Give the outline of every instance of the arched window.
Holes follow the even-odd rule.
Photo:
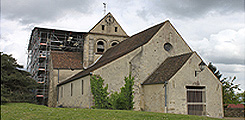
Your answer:
[[[117,42],[113,42],[111,45],[112,47],[117,45],[118,43]]]
[[[102,41],[98,41],[97,44],[97,53],[103,53],[105,49],[104,46],[105,48],[104,42]]]
[[[119,45],[119,41],[115,40],[113,40],[110,44],[111,47],[113,47],[117,45],[118,43]]]

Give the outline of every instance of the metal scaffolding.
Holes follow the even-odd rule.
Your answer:
[[[35,27],[32,32],[29,42],[28,50],[27,69],[31,74],[33,79],[37,81],[36,82],[40,84],[40,87],[36,89],[36,99],[38,103],[43,105],[47,105],[48,97],[49,79],[50,81],[49,73],[50,75],[50,65],[49,67],[50,61],[50,55],[51,51],[60,51],[79,52],[83,53],[83,47],[84,37],[85,33],[59,30],[52,29],[40,28]]]

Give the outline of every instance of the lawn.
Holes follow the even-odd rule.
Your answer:
[[[185,115],[171,114],[161,113],[147,112],[137,111],[115,110],[94,109],[90,109],[68,108],[50,108],[45,106],[32,104],[24,103],[10,103],[2,105],[1,106],[1,120],[17,120],[15,119],[22,120],[34,119],[51,120],[56,119],[65,120],[69,120],[73,119],[78,120],[88,119],[109,120],[115,119],[116,120],[122,119],[127,120],[156,120],[158,119],[175,120],[218,120],[218,119],[199,116]]]

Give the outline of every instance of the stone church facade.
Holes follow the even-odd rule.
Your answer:
[[[109,13],[90,30],[85,37],[84,44],[83,57],[79,58],[70,54],[71,62],[80,69],[72,70],[64,70],[53,69],[51,74],[52,78],[50,82],[50,93],[49,106],[56,106],[90,108],[94,105],[93,98],[90,88],[90,79],[91,75],[99,75],[105,80],[104,83],[109,85],[108,91],[111,92],[119,91],[124,84],[124,77],[130,74],[135,77],[134,86],[134,110],[182,114],[201,115],[216,117],[223,117],[222,84],[208,68],[198,54],[190,48],[173,26],[170,21],[166,21],[145,30],[139,33],[129,37],[110,13]],[[68,54],[63,58],[62,56],[64,53],[60,54],[56,52],[52,52],[51,67],[55,68],[57,59],[62,58],[65,65]]]
[[[104,52],[108,49],[118,44],[122,41],[129,37],[116,20],[111,13],[109,13],[101,19],[89,32],[85,33],[79,33],[84,35],[83,41],[80,41],[84,44],[83,45],[81,52],[77,52],[55,51],[51,51],[50,55],[51,60],[50,58],[49,64],[50,62],[49,68],[50,72],[49,75],[50,81],[49,79],[48,106],[51,107],[56,107],[57,105],[57,84],[61,82],[67,78],[90,67],[97,59],[101,57]]]

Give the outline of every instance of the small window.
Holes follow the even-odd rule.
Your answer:
[[[84,85],[84,82],[85,81],[81,80],[81,92],[83,96]]]
[[[97,41],[97,53],[103,53],[104,51],[104,42],[103,41],[99,41],[98,43]]]
[[[118,30],[118,27],[115,27],[115,32],[119,31]]]
[[[73,94],[73,83],[71,83],[71,97]]]
[[[172,45],[170,43],[166,43],[164,44],[164,48],[166,51],[170,51],[172,49]]]
[[[102,30],[105,30],[105,25],[102,25]]]

